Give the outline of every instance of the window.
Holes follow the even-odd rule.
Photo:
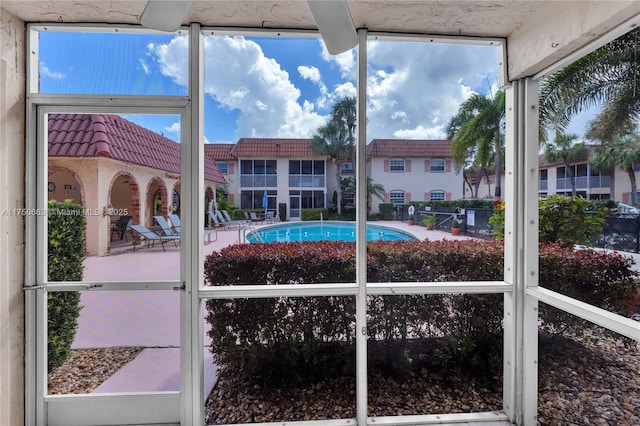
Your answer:
[[[341,163],[340,167],[341,169],[341,175],[346,176],[352,176],[354,173],[353,166],[352,162],[348,162],[344,163]]]
[[[289,187],[325,187],[325,164],[324,160],[289,160]]]
[[[389,162],[389,170],[392,172],[404,172],[405,170],[405,160],[403,159],[391,159]]]
[[[228,174],[228,163],[226,162],[216,162],[221,172],[226,175]]]
[[[241,160],[240,163],[241,174],[240,179],[240,187],[277,187],[277,160]]]
[[[446,199],[446,195],[444,191],[431,191],[430,194],[430,201],[442,201]]]
[[[391,191],[389,195],[389,202],[393,204],[404,204],[405,202],[405,192],[403,191]]]
[[[431,159],[430,162],[430,172],[446,172],[445,161],[444,159]]]

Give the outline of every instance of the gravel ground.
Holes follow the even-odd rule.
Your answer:
[[[48,374],[48,394],[83,394],[91,392],[127,363],[135,358],[144,349],[135,347],[112,347],[114,348],[80,349],[73,350],[71,358],[60,366]]]
[[[636,343],[626,346],[622,340],[605,337],[586,336],[580,337],[553,336],[541,333],[539,341],[539,425],[587,425],[640,426],[640,349]],[[355,417],[355,385],[353,379],[344,379],[287,389],[265,389],[243,382],[234,374],[220,371],[220,380],[210,395],[205,406],[207,424],[218,424],[330,419]],[[500,380],[496,380],[493,386],[481,385],[468,378],[460,378],[450,373],[431,373],[424,370],[419,377],[401,383],[378,375],[369,379],[369,416],[382,416],[489,411],[502,409],[502,390]]]
[[[619,339],[589,335],[580,338],[541,334],[539,341],[539,424],[556,426],[575,425],[587,425],[640,426],[640,349],[636,343],[628,345]],[[207,424],[305,420],[355,417],[355,384],[353,379],[341,379],[289,389],[265,389],[239,381],[237,375],[220,372],[219,381],[206,402]],[[492,386],[482,385],[454,375],[422,371],[419,377],[408,381],[400,382],[374,375],[369,380],[369,414],[377,416],[488,411],[502,408],[501,386],[498,382]],[[127,362],[134,358],[143,348],[109,348],[99,349],[74,350],[72,358],[49,375],[49,394],[74,394],[89,393]]]

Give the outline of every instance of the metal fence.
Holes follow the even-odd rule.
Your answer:
[[[623,214],[625,215],[611,216],[607,217],[602,234],[590,242],[589,246],[609,249],[629,252],[640,253],[640,215],[630,214]]]

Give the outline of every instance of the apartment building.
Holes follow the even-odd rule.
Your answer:
[[[228,182],[226,189],[228,200],[242,209],[265,209],[275,211],[279,203],[287,204],[287,217],[291,220],[299,220],[301,209],[333,207],[332,198],[338,186],[337,167],[327,156],[314,153],[310,147],[311,139],[242,138],[235,144],[205,144],[205,153],[209,158],[215,160]],[[382,185],[385,189],[383,201],[373,197],[371,213],[379,212],[379,203],[407,204],[412,201],[433,200],[450,200],[462,197],[463,178],[461,173],[456,173],[454,164],[451,158],[450,140],[409,140],[375,139],[368,145],[367,175],[377,184]],[[340,179],[353,176],[354,172],[352,162],[340,162]]]

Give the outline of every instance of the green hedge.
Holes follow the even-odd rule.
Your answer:
[[[265,383],[276,384],[283,382],[310,381],[353,373],[355,328],[354,298],[346,296],[213,300],[207,302],[207,320],[211,327],[211,350],[217,363]],[[444,295],[368,296],[368,334],[371,348],[369,366],[401,378],[415,374],[422,368],[454,368],[476,373],[483,372],[490,377],[502,368],[503,295]],[[205,261],[206,284],[218,286],[259,284],[266,285],[314,283],[349,283],[355,280],[355,243],[321,241],[309,243],[281,243],[236,245],[211,254]],[[396,242],[378,241],[367,244],[368,282],[389,282],[502,280],[503,271],[503,245],[495,241],[400,241]],[[556,245],[540,248],[540,281],[546,287],[624,315],[624,300],[633,292],[631,261],[618,256],[589,251],[572,251]],[[541,304],[541,317],[547,326],[559,329],[583,326]]]
[[[84,268],[83,263],[86,256],[85,241],[85,224],[84,207],[73,203],[69,200],[62,202],[51,200],[48,204],[48,280],[57,282],[68,281],[82,281]],[[51,371],[68,359],[71,354],[71,345],[75,337],[81,305],[79,292],[48,292],[48,370]]]
[[[390,203],[382,203],[380,204],[379,205],[379,216],[381,220],[392,220],[393,218],[394,209],[394,205]]]
[[[322,218],[326,221],[329,216],[328,209],[324,208],[309,208],[301,210],[301,221],[310,221],[319,220]]]

